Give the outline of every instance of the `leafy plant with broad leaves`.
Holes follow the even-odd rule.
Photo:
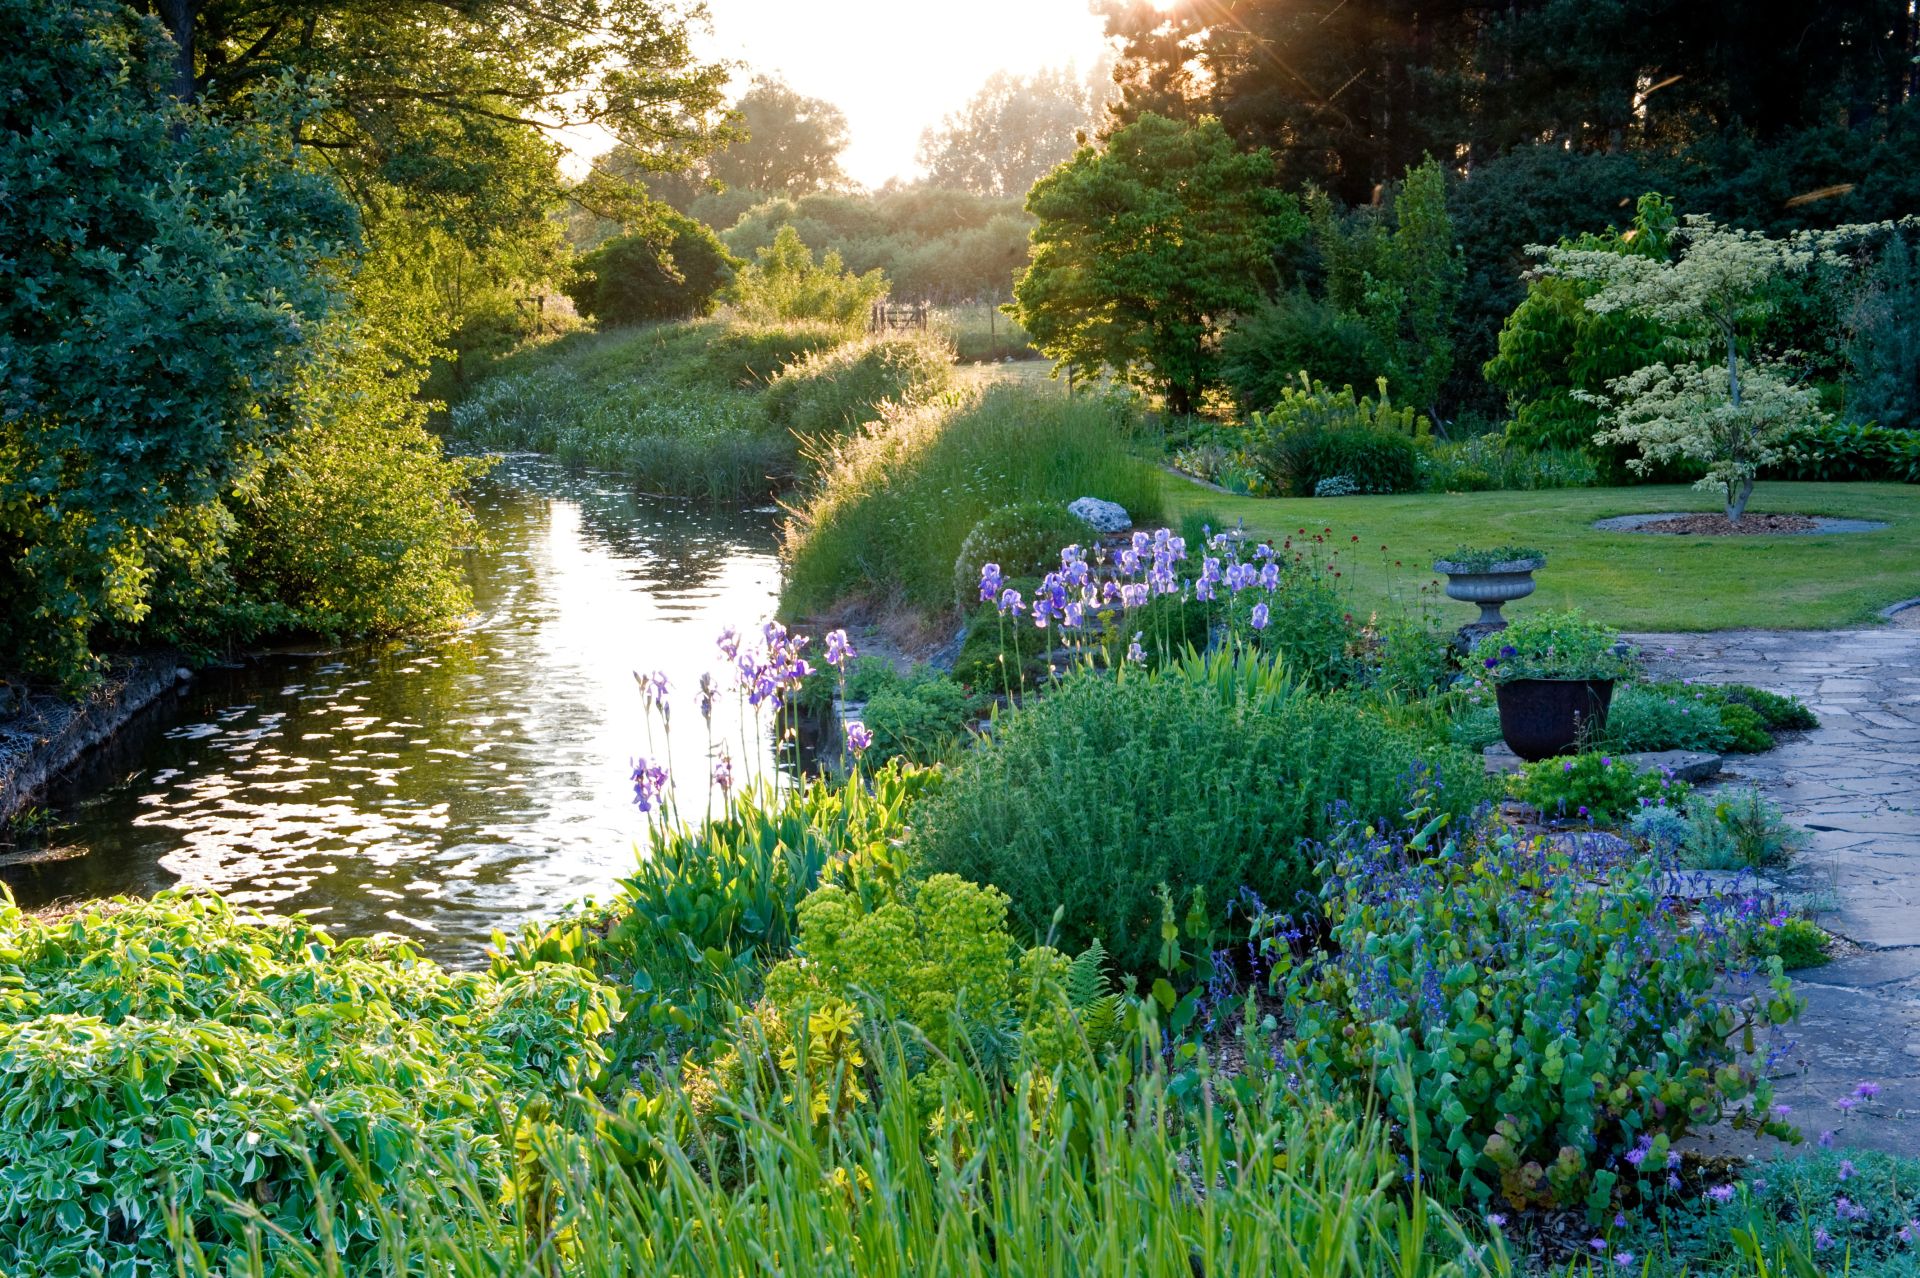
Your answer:
[[[1800,1005],[1775,958],[1754,969],[1738,961],[1743,922],[1761,911],[1760,903],[1740,897],[1712,897],[1698,905],[1710,927],[1674,909],[1662,888],[1657,860],[1483,831],[1436,849],[1421,837],[1356,837],[1336,851],[1320,902],[1331,926],[1331,947],[1278,970],[1296,1023],[1288,1055],[1304,1075],[1355,1095],[1375,1095],[1434,1175],[1475,1199],[1523,1206],[1583,1206],[1601,1220],[1630,1185],[1665,1184],[1673,1142],[1724,1117],[1781,1139],[1794,1136],[1782,1112],[1775,1111],[1757,1033],[1792,1019]]]
[[[509,1208],[517,1115],[562,1110],[568,1094],[595,1082],[604,1058],[601,1040],[618,1016],[617,993],[574,965],[534,962],[497,974],[446,971],[398,941],[334,940],[308,921],[266,923],[208,896],[165,894],[148,902],[105,901],[58,920],[26,914],[0,894],[0,1162],[8,1168],[0,1221],[0,1268],[11,1273],[169,1272],[179,1257],[174,1229],[218,1268],[244,1269],[251,1250],[273,1257],[326,1243],[349,1265],[368,1264],[382,1252],[381,1211],[422,1186],[415,1178],[460,1175],[486,1187],[460,1210],[492,1217]]]
[[[1501,630],[1480,638],[1472,649],[1471,662],[1486,672],[1485,677],[1498,684],[1523,679],[1574,680],[1620,679],[1630,677],[1635,669],[1631,650],[1623,651],[1618,632],[1588,618],[1578,610],[1542,610],[1520,616]]]

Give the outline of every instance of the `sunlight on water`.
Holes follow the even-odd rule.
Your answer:
[[[43,861],[0,869],[23,903],[157,890],[180,882],[217,888],[235,900],[279,912],[310,910],[343,935],[388,930],[419,936],[437,955],[472,959],[488,934],[609,889],[632,864],[644,823],[631,804],[630,764],[650,746],[634,672],[666,671],[675,700],[671,763],[683,810],[701,810],[709,767],[694,691],[700,672],[723,670],[713,643],[723,626],[749,627],[772,615],[779,583],[771,514],[710,516],[632,496],[612,480],[574,477],[533,458],[512,458],[478,489],[474,505],[490,544],[469,557],[477,615],[469,629],[443,639],[366,652],[271,657],[240,670],[203,672],[181,694],[145,715],[55,798],[67,823]],[[769,766],[763,739],[758,760],[735,758],[736,771]]]

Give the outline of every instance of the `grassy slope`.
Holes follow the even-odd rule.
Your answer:
[[[1369,610],[1416,598],[1421,585],[1437,579],[1427,568],[1434,557],[1460,546],[1514,544],[1538,547],[1550,556],[1534,596],[1508,609],[1578,606],[1613,625],[1632,630],[1704,630],[1728,628],[1824,628],[1872,622],[1879,608],[1920,594],[1920,488],[1905,485],[1764,482],[1756,492],[1755,509],[1887,521],[1889,529],[1865,534],[1719,538],[1672,537],[1595,531],[1591,522],[1614,514],[1717,509],[1712,495],[1681,486],[1310,499],[1261,499],[1225,495],[1169,474],[1165,480],[1169,516],[1203,510],[1264,536],[1330,526],[1343,544],[1356,534],[1365,550],[1349,572],[1357,604]],[[1441,599],[1439,617],[1446,622],[1471,620],[1470,606]]]

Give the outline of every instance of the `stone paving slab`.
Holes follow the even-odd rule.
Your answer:
[[[1793,1106],[1794,1120],[1811,1139],[1831,1129],[1838,1144],[1920,1155],[1920,630],[1892,629],[1804,632],[1747,631],[1637,636],[1655,675],[1711,682],[1741,682],[1804,698],[1822,719],[1819,729],[1782,735],[1774,751],[1729,760],[1727,778],[1761,785],[1792,820],[1813,832],[1789,885],[1824,906],[1816,916],[1823,926],[1862,948],[1830,964],[1794,974],[1807,1008],[1773,1070],[1779,1102]],[[1874,1104],[1846,1113],[1833,1104],[1864,1080],[1883,1089]]]

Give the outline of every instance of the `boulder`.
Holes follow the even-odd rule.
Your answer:
[[[1088,496],[1074,500],[1067,506],[1068,511],[1089,525],[1096,531],[1104,534],[1124,532],[1132,527],[1131,517],[1123,507],[1112,502]]]

